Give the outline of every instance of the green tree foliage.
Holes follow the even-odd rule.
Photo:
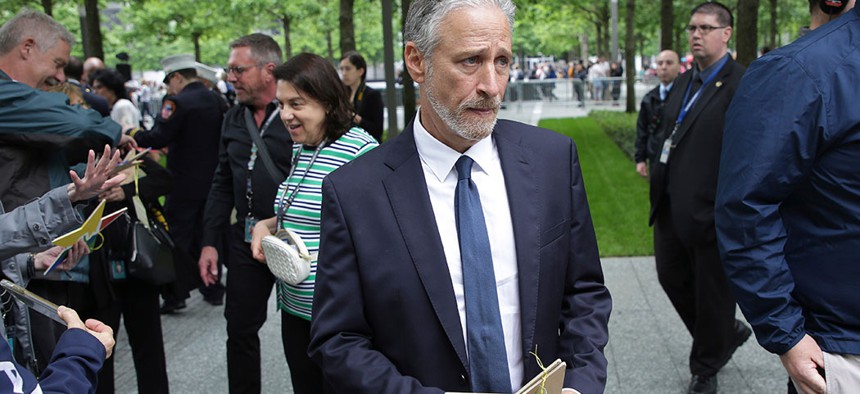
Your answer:
[[[340,47],[339,0],[212,0],[205,2],[186,0],[129,0],[120,4],[123,10],[111,20],[103,13],[109,3],[101,0],[104,53],[109,66],[115,64],[114,54],[122,51],[129,52],[134,70],[160,69],[159,60],[165,56],[178,53],[194,53],[196,41],[202,63],[224,66],[229,53],[228,43],[237,37],[254,32],[270,34],[293,54],[303,51],[313,52],[335,60],[343,53]],[[579,59],[584,51],[590,56],[607,53],[609,46],[608,0],[513,0],[518,8],[513,45],[515,53],[520,56],[551,55],[561,59]],[[671,25],[672,45],[682,56],[688,52],[688,42],[684,29],[689,21],[689,12],[698,3],[679,0],[638,1],[634,15],[635,54],[650,56],[660,51],[661,3],[671,1],[675,21]],[[800,27],[808,24],[808,3],[804,0],[759,1],[757,45],[759,49],[767,45],[783,46],[797,38]],[[382,64],[383,48],[381,13],[382,0],[354,0],[354,31],[356,48],[373,65]],[[77,37],[81,37],[81,21],[78,13],[85,0],[50,0],[54,17],[70,29]],[[6,21],[24,6],[43,11],[43,0],[1,0],[0,22]],[[626,31],[625,0],[619,0],[619,38]],[[737,13],[738,0],[723,0],[725,4]],[[80,38],[72,53],[83,56]],[[401,13],[395,13],[393,24],[400,27]],[[400,36],[395,34],[394,48],[401,48]],[[775,25],[771,11],[777,2]],[[618,44],[623,51],[627,45],[623,40]],[[399,0],[394,2],[395,9],[402,4]],[[729,45],[735,49],[735,39]]]

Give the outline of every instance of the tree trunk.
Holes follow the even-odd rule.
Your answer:
[[[383,46],[383,53],[386,84],[385,101],[388,113],[388,131],[386,136],[387,140],[396,137],[399,133],[397,118],[397,111],[395,75],[394,62],[395,62],[394,47],[394,37],[392,21],[394,12],[393,5],[393,0],[382,0]]]
[[[290,32],[291,18],[287,15],[283,15],[281,18],[284,34],[284,51],[285,57],[284,61],[289,60],[292,56],[292,49],[291,45]]]
[[[44,13],[50,16],[52,16],[53,4],[52,0],[41,0],[41,3],[44,10]]]
[[[635,35],[634,30],[635,0],[627,0],[626,30],[625,53],[626,87],[627,92],[626,103],[626,113],[635,113],[637,110],[635,88],[635,77],[636,73],[635,64]]]
[[[98,0],[85,0],[86,24],[87,29],[85,39],[87,43],[85,47],[88,51],[85,55],[85,57],[95,57],[104,60],[104,53],[102,41],[102,36],[100,28],[99,12],[98,7]]]
[[[747,67],[751,62],[757,58],[758,44],[757,39],[758,35],[757,30],[757,25],[759,0],[739,0],[737,12],[737,30],[734,35],[737,41],[737,61]]]
[[[609,28],[605,28],[603,31],[603,40],[602,38],[603,46],[602,50],[603,56],[607,58],[611,55],[610,50],[611,32]],[[610,8],[608,3],[604,3],[601,12],[602,22],[603,26],[609,27],[611,22],[610,21]]]
[[[660,50],[673,49],[674,27],[674,23],[673,0],[661,0],[661,11],[660,22],[661,26],[660,35]]]
[[[416,94],[414,85],[411,76],[405,69],[405,64],[404,66],[402,81],[403,91],[402,89],[403,98],[404,118],[407,122],[413,118],[416,112]],[[404,25],[411,1],[409,0],[401,0],[401,20]]]
[[[201,58],[200,41],[201,33],[199,32],[195,32],[193,33],[192,34],[192,39],[194,47],[195,60],[198,62],[201,62]]]
[[[771,50],[777,48],[778,22],[778,15],[777,0],[770,0],[770,29],[769,42],[768,44]]]
[[[595,24],[596,30],[596,37],[595,35],[596,43],[596,56],[604,56],[605,54],[603,51],[603,43],[602,41],[604,36],[603,29],[604,25],[599,22]]]
[[[588,44],[588,36],[585,34],[580,34],[581,59],[587,67],[588,64],[589,49]]]
[[[332,34],[331,29],[327,29],[326,32],[326,39],[327,51],[328,57],[330,61],[334,62],[336,61],[335,56],[333,50],[333,45]],[[337,69],[337,65],[336,63],[336,67]]]
[[[340,21],[340,46],[341,54],[356,50],[354,27],[354,0],[340,0],[339,23]]]
[[[611,0],[611,13],[610,24],[611,28],[610,35],[610,48],[611,46],[610,55],[612,61],[619,61],[620,59],[619,55],[618,40],[618,0]]]

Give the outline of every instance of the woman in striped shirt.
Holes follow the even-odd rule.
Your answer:
[[[352,110],[347,89],[340,81],[338,74],[329,62],[314,54],[304,53],[294,57],[274,70],[281,118],[293,138],[293,161],[289,176],[280,186],[274,203],[275,217],[258,222],[254,228],[251,248],[255,259],[265,263],[261,245],[262,238],[275,232],[279,227],[291,230],[300,236],[311,255],[316,256],[319,248],[321,199],[321,189],[323,178],[336,169],[377,146],[375,139],[360,128],[352,128]],[[311,310],[317,262],[314,256],[309,277],[295,286],[278,280],[278,306],[282,312],[282,339],[294,389],[297,394],[323,392],[323,378],[319,369],[306,354],[309,341]]]

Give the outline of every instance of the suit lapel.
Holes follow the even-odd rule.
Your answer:
[[[534,175],[538,171],[529,163],[528,153],[520,144],[519,136],[509,133],[508,122],[500,122],[493,133],[500,158],[502,170],[504,174],[515,240],[519,285],[520,310],[521,316],[523,356],[527,355],[533,350],[533,343],[537,313],[540,266],[539,258],[541,222],[538,213],[540,208],[538,202],[543,200]]]
[[[687,133],[688,129],[694,124],[696,119],[703,110],[717,93],[721,91],[724,81],[729,74],[732,67],[733,60],[729,57],[717,76],[711,83],[706,86],[702,86],[703,90],[701,96],[694,105],[690,112],[684,120],[678,132],[681,138],[674,142],[677,146]],[[689,83],[693,83],[690,79]]]
[[[412,123],[410,123],[401,136],[391,141],[392,146],[384,163],[393,171],[383,181],[384,186],[408,250],[420,279],[439,321],[464,367],[467,366],[466,348],[457,305],[446,259],[427,190],[422,164],[415,145]]]

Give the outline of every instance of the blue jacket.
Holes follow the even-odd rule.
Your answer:
[[[103,345],[92,335],[81,329],[71,329],[63,333],[55,349],[50,362],[38,381],[30,372],[16,362],[12,355],[11,349],[5,340],[0,340],[0,375],[0,393],[72,393],[76,394],[87,393],[94,393],[97,385],[98,372],[101,368],[105,358],[105,350]]]
[[[860,16],[856,8],[785,47],[772,52],[751,64],[727,113],[716,203],[716,223],[721,255],[740,307],[755,330],[757,339],[765,349],[778,354],[785,353],[808,332],[826,352],[860,355],[860,201]]]

